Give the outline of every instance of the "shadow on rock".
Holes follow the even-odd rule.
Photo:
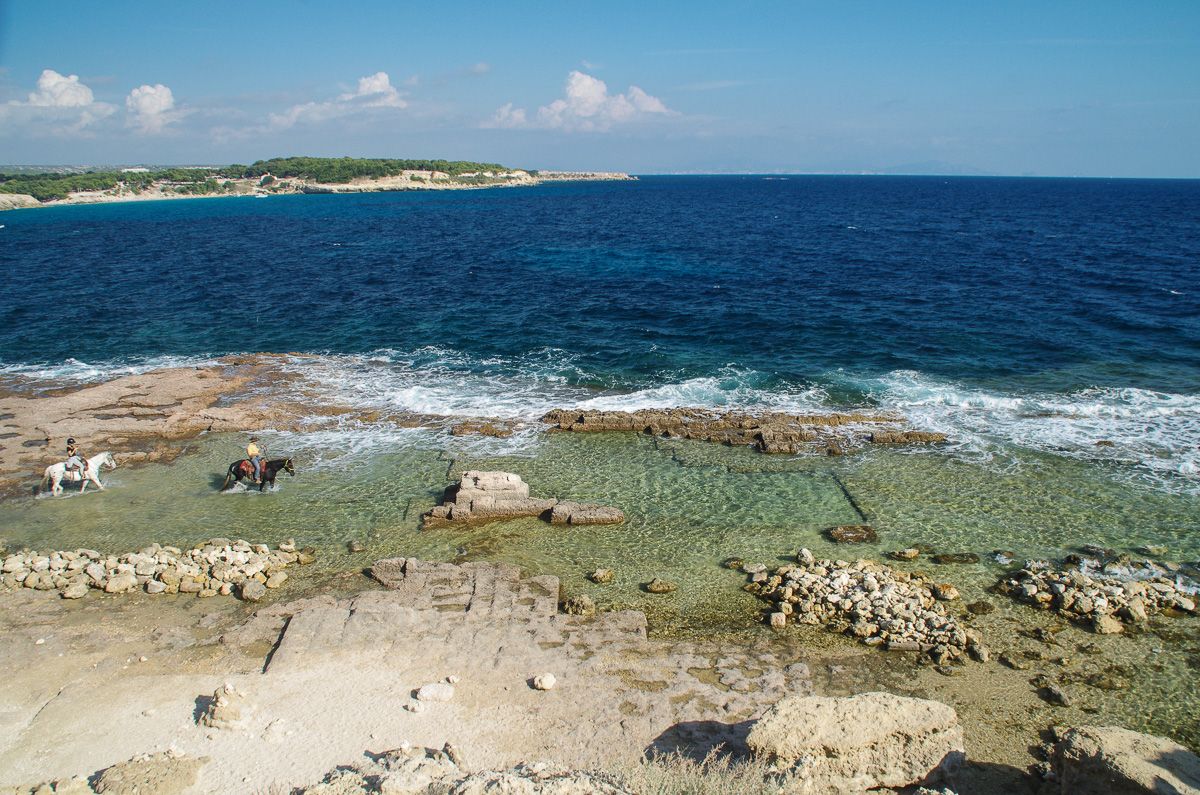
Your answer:
[[[644,751],[649,758],[658,755],[678,755],[699,762],[715,756],[740,760],[749,758],[750,753],[746,743],[747,736],[754,721],[745,721],[731,724],[711,721],[686,721],[675,724],[660,734]]]

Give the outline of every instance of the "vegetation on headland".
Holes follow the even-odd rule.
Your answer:
[[[288,157],[257,161],[249,166],[237,164],[217,167],[165,168],[146,170],[95,170],[82,173],[0,173],[0,193],[27,194],[42,202],[65,199],[73,193],[122,190],[135,195],[155,186],[165,192],[197,195],[218,194],[232,191],[234,180],[260,179],[268,175],[278,178],[293,178],[321,184],[347,183],[357,179],[378,179],[398,176],[411,171],[438,172],[468,184],[487,178],[483,175],[508,173],[514,170],[498,164],[440,160]]]

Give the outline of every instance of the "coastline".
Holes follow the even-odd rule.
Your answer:
[[[961,592],[948,609],[995,650],[985,661],[935,666],[922,651],[884,651],[859,644],[836,623],[769,630],[743,576],[718,564],[731,551],[766,568],[794,556],[811,531],[792,528],[754,546],[755,513],[724,515],[702,499],[697,509],[734,532],[714,547],[715,528],[657,538],[667,561],[697,543],[701,553],[679,564],[700,572],[672,594],[646,593],[639,584],[670,571],[620,553],[617,542],[639,543],[647,514],[680,510],[656,476],[647,456],[668,456],[664,472],[699,483],[721,503],[753,505],[784,482],[810,483],[821,466],[843,473],[823,491],[783,495],[788,512],[818,512],[826,499],[859,493],[858,515],[878,525],[892,549],[904,543],[845,467],[917,452],[903,466],[930,460],[937,441],[894,446],[865,442],[867,433],[894,433],[904,418],[846,414],[811,417],[793,439],[759,416],[712,410],[559,411],[539,422],[420,413],[351,404],[303,374],[327,364],[320,356],[257,353],[71,386],[12,379],[0,405],[9,438],[0,465],[10,484],[7,506],[74,528],[93,506],[110,522],[132,523],[134,506],[143,501],[157,541],[202,540],[158,506],[199,507],[198,527],[217,532],[225,513],[263,525],[252,540],[280,543],[285,532],[319,549],[318,562],[294,573],[260,605],[180,594],[91,594],[75,603],[28,587],[0,594],[0,621],[8,630],[8,669],[23,672],[5,684],[4,699],[16,707],[2,785],[90,773],[138,754],[175,749],[213,762],[200,768],[196,792],[259,784],[311,785],[336,766],[406,742],[433,747],[451,742],[479,769],[544,758],[575,768],[626,769],[650,749],[744,747],[748,725],[788,692],[840,697],[875,689],[953,705],[964,732],[968,762],[960,780],[970,793],[1034,792],[1037,779],[1026,772],[1041,761],[1029,751],[1046,726],[1100,721],[1140,729],[1168,726],[1189,739],[1187,694],[1175,691],[1197,634],[1194,617],[1156,617],[1134,632],[1106,636],[990,590],[1004,566],[992,560],[942,565],[924,550],[916,561],[886,563],[904,573],[927,572]],[[432,474],[377,497],[380,487],[411,467],[384,459],[365,491],[341,491],[356,465],[317,467],[310,452],[296,479],[258,504],[251,495],[213,496],[204,481],[245,431],[270,432],[276,445],[333,431],[352,435],[365,428],[426,434],[432,445],[419,455]],[[553,592],[588,596],[601,606],[593,618],[546,612],[534,623],[500,612],[461,624],[430,598],[427,587],[387,592],[363,573],[382,556],[404,554],[418,544],[450,579],[522,557],[512,539],[525,536],[533,547],[561,545],[570,564],[520,563],[525,577],[554,577]],[[415,518],[431,501],[430,488],[477,464],[526,471],[536,493],[616,503],[633,516],[627,526],[557,528],[528,518],[467,528],[421,529]],[[17,497],[68,433],[119,450],[116,489],[81,499],[33,500]],[[235,730],[214,730],[193,714],[226,682],[247,695],[245,714]],[[610,500],[590,482],[611,460],[632,457],[649,478]],[[342,510],[369,512],[396,501],[402,504],[347,546],[336,528]],[[332,514],[310,513],[311,501],[296,505],[305,535],[279,523],[285,499],[310,481]],[[412,690],[458,676],[454,699],[409,711]],[[829,556],[881,560],[886,546],[823,542]],[[865,446],[829,456],[825,430],[862,436]],[[114,554],[123,548],[98,537],[84,517],[78,541]],[[527,433],[545,441],[532,455],[514,456],[506,445]],[[1122,706],[1128,700],[1166,705],[1168,715],[1138,717]],[[693,605],[698,598],[729,615],[707,629]],[[615,585],[590,583],[584,572],[608,564],[618,571]],[[118,744],[90,729],[98,722],[130,727]],[[344,613],[380,616],[382,623],[350,632]],[[547,694],[526,681],[550,671],[561,684]],[[1136,662],[1149,657],[1168,671],[1161,683]],[[308,722],[314,703],[338,721]],[[1070,695],[1062,704],[1046,699],[1051,683]],[[584,457],[564,468],[557,449]],[[630,501],[637,492],[651,492],[649,507]],[[985,614],[965,609],[982,601],[992,606]],[[479,585],[449,590],[486,594]]]
[[[68,198],[42,202],[23,194],[0,194],[0,211],[46,207],[205,198],[266,197],[275,195],[314,194],[338,194],[419,191],[474,190],[497,188],[530,187],[551,183],[579,181],[636,181],[636,177],[620,172],[546,172],[535,175],[521,172],[517,176],[501,177],[478,183],[465,182],[452,178],[435,178],[428,175],[415,179],[407,174],[377,179],[365,179],[347,183],[323,183],[291,178],[281,180],[287,187],[268,189],[258,187],[258,180],[238,180],[230,191],[207,193],[176,193],[156,188],[135,193],[104,191],[74,193]]]

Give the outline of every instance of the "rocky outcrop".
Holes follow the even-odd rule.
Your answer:
[[[530,497],[529,486],[517,474],[494,471],[467,471],[462,474],[459,483],[449,486],[444,493],[442,503],[423,515],[423,526],[430,527],[446,524],[463,523],[471,524],[523,517],[541,517],[554,524],[586,525],[593,524],[618,524],[624,522],[625,516],[620,509],[608,506]]]
[[[751,750],[786,768],[795,776],[787,791],[801,793],[860,792],[883,787],[897,788],[929,783],[953,776],[965,757],[962,728],[953,709],[941,703],[878,692],[839,698],[808,696],[788,696],[774,705],[752,727],[746,742]]]
[[[642,433],[658,437],[690,439],[736,446],[751,446],[765,453],[795,454],[823,450],[831,454],[841,454],[846,445],[866,444],[911,444],[944,442],[946,435],[912,430],[877,430],[874,426],[899,423],[902,419],[892,416],[857,412],[801,415],[774,412],[759,414],[692,408],[677,408],[662,410],[642,410],[630,412],[559,409],[548,413],[541,419],[561,431],[580,432],[624,431]]]
[[[212,539],[185,552],[177,547],[154,544],[137,552],[116,556],[87,549],[47,552],[25,551],[8,555],[0,568],[0,590],[24,588],[59,592],[63,598],[73,599],[85,596],[93,589],[112,594],[142,591],[149,594],[188,593],[203,597],[237,593],[247,600],[256,601],[270,588],[279,587],[287,578],[284,568],[313,562],[316,553],[310,548],[298,551],[293,541],[284,542],[275,550],[264,544],[251,544],[243,540]]]
[[[6,210],[27,208],[40,206],[41,203],[33,196],[25,194],[18,194],[0,193],[0,211]]]
[[[772,574],[761,564],[748,564],[742,568],[751,578],[744,589],[771,603],[767,618],[773,628],[783,628],[789,623],[845,625],[845,632],[867,644],[890,649],[928,653],[935,663],[942,664],[962,659],[967,652],[977,659],[988,657],[981,637],[976,631],[962,628],[937,597],[950,597],[944,585],[933,582],[918,574],[898,571],[875,561],[859,560],[854,562],[817,560],[808,549],[800,549],[796,563],[777,567]]]
[[[1200,757],[1183,746],[1168,739],[1114,727],[1081,726],[1063,731],[1051,754],[1052,769],[1057,788],[1052,790],[1067,795],[1141,795],[1151,793],[1166,795],[1200,795]]]
[[[1196,586],[1184,581],[1169,565],[1147,561],[1114,561],[1103,565],[1097,560],[1076,558],[1076,565],[1058,569],[1043,561],[1027,561],[1024,568],[1001,579],[996,589],[1015,600],[1053,611],[1069,619],[1090,627],[1099,634],[1122,633],[1126,624],[1143,624],[1153,615],[1172,610],[1192,614],[1197,612]]]

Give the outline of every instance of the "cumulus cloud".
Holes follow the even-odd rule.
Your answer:
[[[94,95],[91,89],[82,83],[77,75],[65,76],[51,69],[44,69],[37,82],[37,90],[29,94],[27,105],[39,107],[85,107],[94,103]]]
[[[163,84],[145,84],[132,90],[126,98],[125,103],[131,125],[147,135],[161,133],[167,125],[177,120],[182,114],[175,109],[175,101],[171,89]]]
[[[270,115],[270,126],[275,129],[287,129],[299,123],[316,123],[370,109],[381,108],[402,109],[409,105],[397,89],[391,85],[390,76],[385,72],[380,72],[360,78],[356,90],[338,95],[335,99],[321,102],[314,101],[292,106],[282,113]]]
[[[579,71],[572,71],[567,78],[563,97],[539,108],[533,118],[529,118],[524,109],[516,108],[510,103],[498,109],[482,126],[497,128],[540,128],[573,131],[606,131],[617,125],[652,117],[675,115],[661,100],[647,93],[638,86],[630,86],[625,93],[611,94],[604,81]]]
[[[50,132],[57,135],[86,134],[89,126],[115,112],[116,108],[110,104],[96,101],[92,90],[75,75],[63,75],[52,69],[44,69],[38,79],[35,90],[29,93],[26,102],[14,100],[0,107],[0,118],[7,127]]]

